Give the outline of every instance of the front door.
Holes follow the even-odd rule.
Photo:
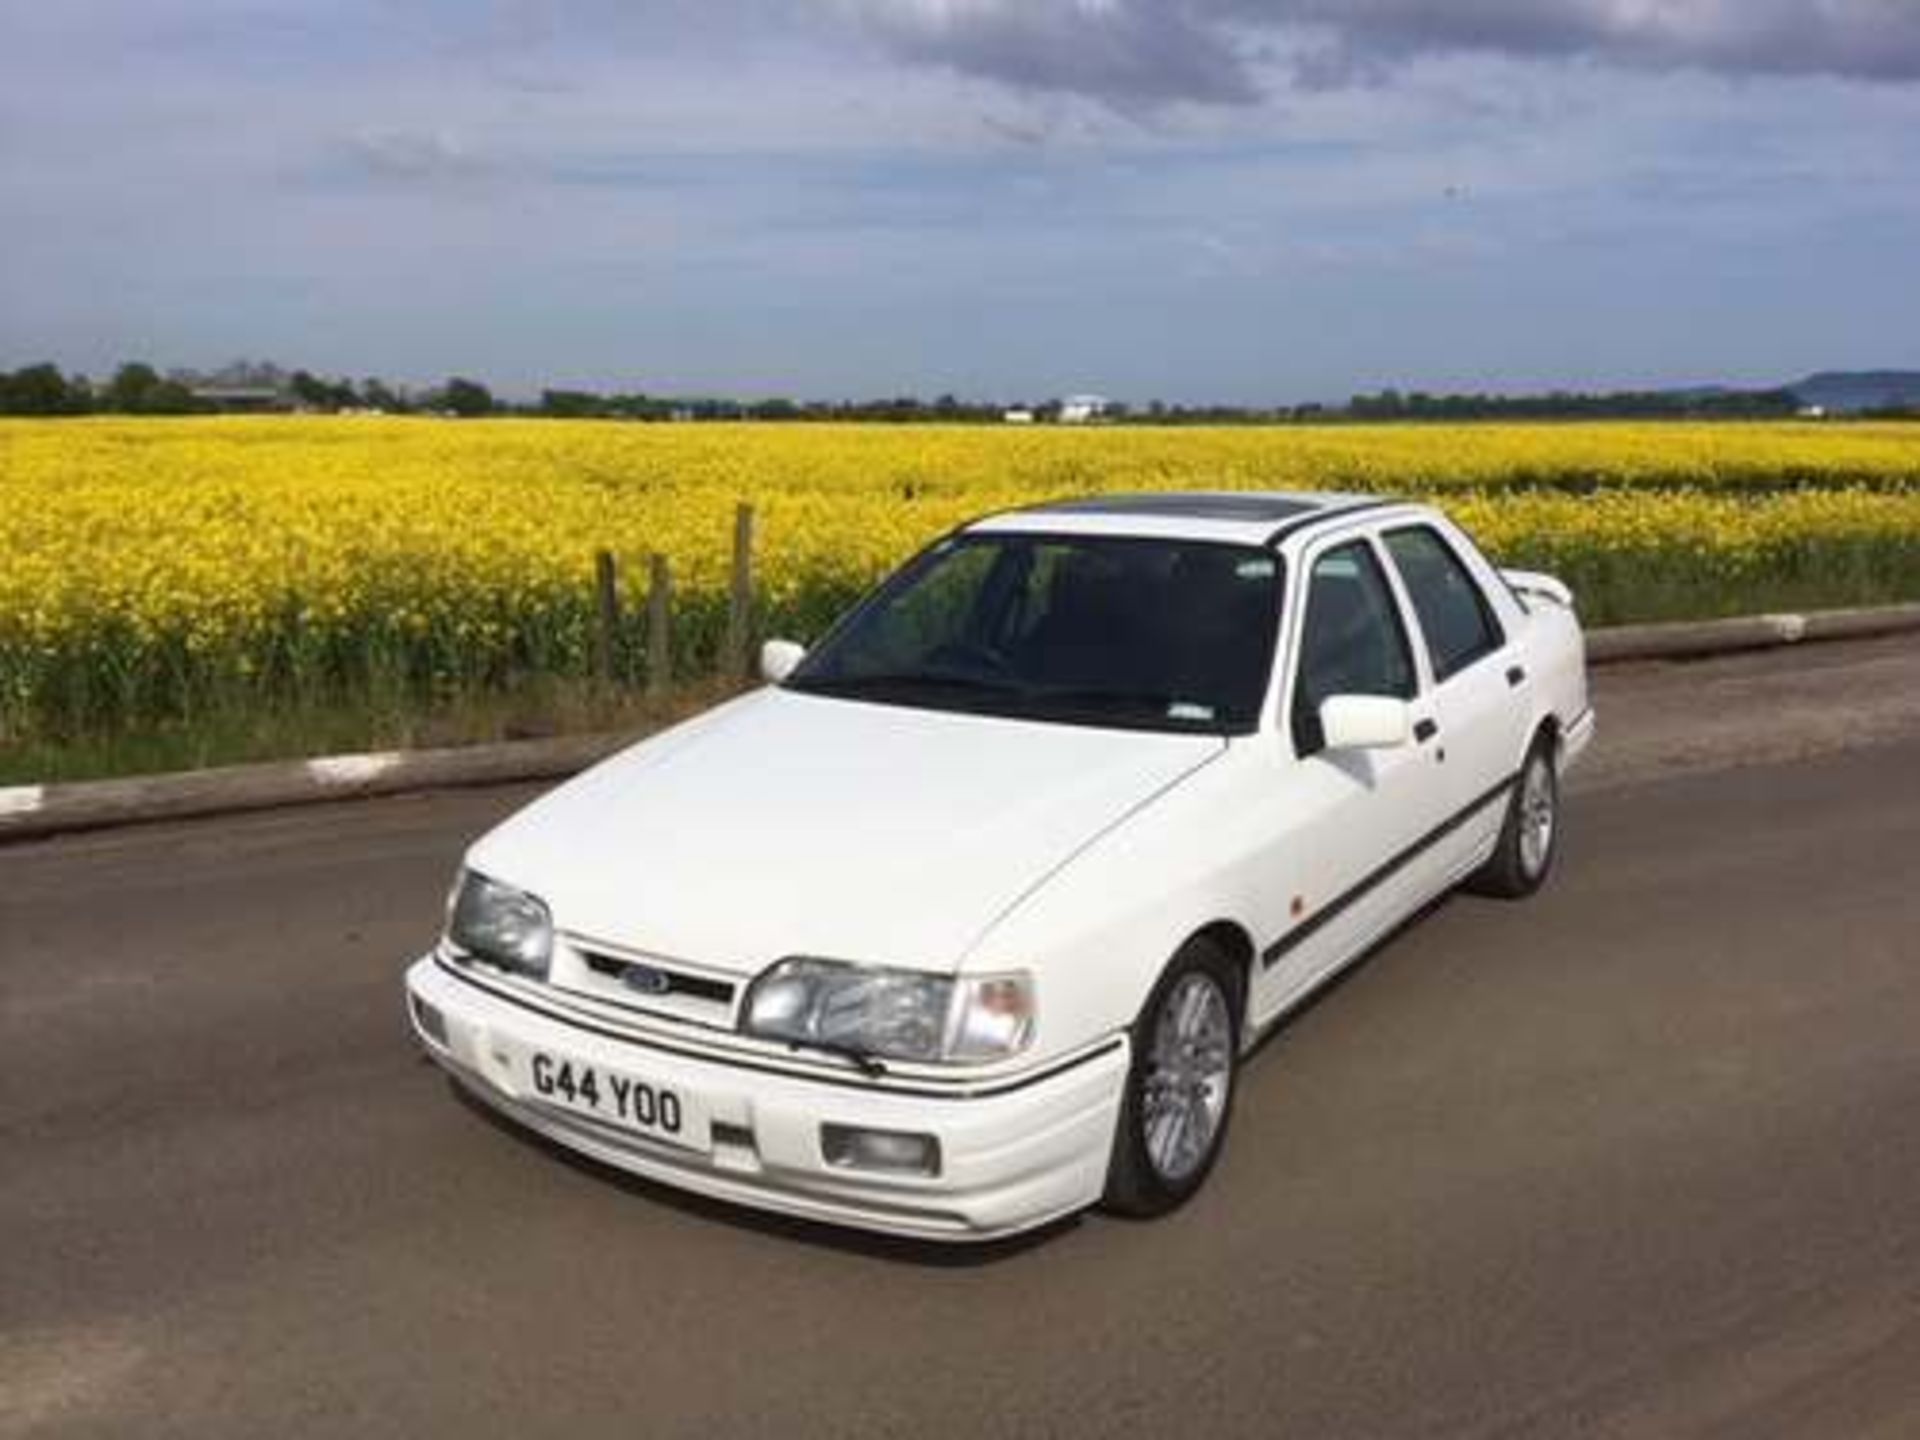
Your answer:
[[[1262,964],[1254,998],[1255,1019],[1264,1019],[1404,916],[1436,887],[1422,840],[1447,819],[1448,787],[1436,744],[1431,697],[1423,687],[1400,608],[1372,540],[1361,537],[1329,542],[1304,556],[1305,585],[1297,623],[1289,627],[1291,672],[1283,743],[1277,748],[1275,784],[1284,792],[1280,831],[1270,846],[1263,889]],[[1409,701],[1415,728],[1407,743],[1387,748],[1332,752],[1325,747],[1317,711],[1325,699],[1341,694],[1386,696]]]

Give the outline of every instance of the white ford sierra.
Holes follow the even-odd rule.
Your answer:
[[[938,540],[838,623],[813,651],[771,640],[761,654],[768,685],[630,748],[523,809],[471,847],[453,893],[443,940],[407,973],[410,1019],[426,1051],[474,1095],[536,1132],[622,1169],[726,1200],[874,1230],[953,1240],[1004,1236],[1097,1203],[1133,1216],[1170,1211],[1201,1187],[1226,1139],[1239,1061],[1263,1031],[1399,923],[1457,882],[1504,897],[1532,893],[1550,873],[1560,833],[1559,777],[1592,738],[1582,637],[1567,589],[1550,577],[1495,569],[1448,519],[1422,506],[1319,494],[1183,493],[1078,499],[987,517]]]

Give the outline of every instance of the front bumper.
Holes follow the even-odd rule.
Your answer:
[[[1076,1063],[972,1094],[904,1094],[884,1081],[824,1080],[682,1053],[598,1026],[584,1027],[514,1001],[428,957],[411,966],[406,979],[413,1030],[428,1054],[479,1099],[532,1131],[617,1168],[707,1196],[820,1221],[893,1234],[943,1240],[986,1240],[1034,1227],[1094,1203],[1102,1192],[1129,1059],[1124,1038],[1090,1050]],[[712,1122],[710,1147],[689,1150],[542,1100],[525,1081],[533,1051],[563,1056],[693,1097]],[[942,1161],[937,1177],[830,1166],[822,1153],[821,1126],[828,1124],[936,1135]],[[422,1022],[423,1005],[438,1017],[438,1035]]]

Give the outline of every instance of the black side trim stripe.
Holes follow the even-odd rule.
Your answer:
[[[434,964],[445,974],[502,1001],[555,1022],[638,1049],[659,1052],[716,1065],[866,1092],[941,1100],[961,1101],[1002,1096],[1055,1077],[1120,1048],[1123,1039],[1119,1035],[1064,1061],[1003,1083],[948,1090],[931,1089],[779,1067],[733,1056],[722,1056],[631,1035],[587,1021],[576,1014],[551,1009],[492,984],[436,955]]]
[[[1404,500],[1392,498],[1381,498],[1322,508],[1286,522],[1271,533],[1265,542],[1268,547],[1276,547],[1291,536],[1320,523],[1352,516],[1367,511],[1405,504]]]
[[[1520,776],[1514,772],[1437,826],[1394,855],[1312,916],[1290,930],[1262,952],[1262,966],[1268,968],[1429,848],[1453,832],[1512,789]]]

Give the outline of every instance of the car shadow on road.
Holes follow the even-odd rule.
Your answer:
[[[1046,1246],[1079,1227],[1081,1216],[1069,1216],[1015,1236],[982,1241],[942,1242],[866,1232],[753,1208],[683,1190],[630,1173],[573,1150],[519,1124],[486,1104],[449,1076],[447,1085],[463,1108],[501,1134],[586,1177],[695,1219],[847,1254],[920,1268],[965,1269],[994,1265]]]
[[[465,1109],[500,1134],[594,1180],[698,1220],[820,1248],[908,1266],[935,1269],[968,1269],[994,1265],[1049,1247],[1083,1227],[1087,1214],[1068,1216],[1017,1236],[974,1242],[943,1242],[871,1233],[757,1209],[687,1191],[641,1177],[580,1153],[512,1121],[448,1076],[447,1086]],[[1351,981],[1422,922],[1452,904],[1460,893],[1456,888],[1434,898],[1376,939],[1363,952],[1270,1025],[1243,1058],[1249,1063],[1271,1049],[1285,1034],[1334,999]],[[1115,1224],[1133,1223],[1114,1216]]]

